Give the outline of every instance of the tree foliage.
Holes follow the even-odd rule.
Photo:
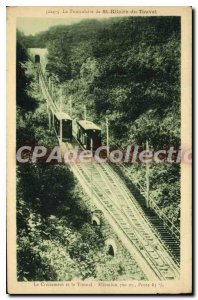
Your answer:
[[[19,281],[62,281],[75,279],[82,280],[100,278],[102,269],[107,267],[105,262],[113,261],[108,267],[108,271],[114,278],[118,279],[125,275],[128,278],[135,279],[140,277],[145,278],[142,272],[138,267],[136,263],[132,258],[130,268],[127,263],[118,262],[122,267],[121,271],[114,272],[117,259],[110,256],[106,253],[104,242],[104,236],[98,228],[91,225],[91,214],[87,199],[68,166],[56,164],[52,165],[31,162],[17,165],[17,277]],[[18,105],[17,112],[17,150],[20,146],[29,145],[33,147],[36,145],[48,146],[51,150],[57,143],[54,132],[48,132],[48,120],[46,112],[46,104],[38,88],[38,82],[35,69],[32,63],[28,62],[24,61],[20,66],[23,70],[23,74],[29,84],[23,87],[23,94],[25,88],[26,102],[33,100],[40,105],[37,107]],[[135,266],[136,272],[132,272]]]
[[[52,134],[46,131],[47,123],[45,108],[39,101],[41,100],[33,66],[27,62],[27,47],[46,47],[48,51],[47,74],[55,79],[57,88],[63,88],[64,107],[68,112],[70,100],[72,104],[72,119],[82,119],[84,104],[87,108],[87,118],[101,126],[105,145],[105,117],[109,117],[110,131],[110,146],[115,147],[125,147],[131,144],[137,144],[143,147],[148,139],[151,148],[157,149],[180,145],[180,138],[180,17],[126,17],[101,20],[86,20],[70,26],[56,26],[34,36],[25,36],[18,32],[17,40],[17,145],[28,144],[52,145],[56,143]],[[84,197],[69,169],[65,166],[55,165],[48,166],[33,164],[17,167],[18,180],[17,185],[18,273],[18,280],[69,280],[74,278],[87,279],[94,278],[106,280],[131,278],[136,280],[144,277],[133,260],[133,268],[125,263],[104,253],[104,240],[100,233],[90,225],[90,213],[83,201]],[[163,212],[179,226],[180,176],[180,168],[176,165],[160,165],[152,165],[150,172],[150,180],[151,194],[154,200],[161,208]],[[129,166],[134,180],[145,186],[145,166],[138,164]]]
[[[113,18],[99,21],[94,20],[84,21],[74,25],[53,27],[41,35],[50,38],[50,43],[46,42],[49,53],[48,70],[59,78],[59,84],[64,90],[65,110],[69,109],[69,97],[72,101],[72,113],[74,119],[82,119],[84,104],[87,108],[87,117],[101,126],[103,134],[103,143],[106,144],[105,129],[105,117],[109,118],[110,134],[110,147],[126,147],[130,144],[136,144],[144,148],[147,140],[151,149],[167,149],[171,146],[177,148],[180,144],[180,48],[181,44],[180,35],[180,17],[126,17],[124,18]],[[169,217],[179,221],[179,208],[174,210],[174,204],[179,203],[180,193],[180,177],[179,166],[153,166],[150,178],[151,192],[155,200]],[[139,180],[145,182],[145,175],[144,166],[139,166]],[[131,172],[138,168],[135,166],[131,166]],[[39,34],[34,40],[39,39]]]

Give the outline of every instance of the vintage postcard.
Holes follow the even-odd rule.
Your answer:
[[[7,280],[8,294],[192,294],[192,216],[191,167],[192,77],[192,11],[191,7],[19,7],[7,7]]]

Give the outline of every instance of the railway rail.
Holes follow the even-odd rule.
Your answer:
[[[38,67],[39,78],[39,82],[41,89],[41,90],[46,101],[53,114],[55,114],[58,110],[58,109],[51,96],[48,90],[46,80],[45,82],[45,78],[42,72],[40,65]]]
[[[156,235],[153,229],[146,218],[141,208],[136,202],[133,196],[108,163],[98,163],[94,160],[93,162],[79,163],[71,163],[70,165],[71,169],[81,184],[83,188],[92,199],[98,209],[102,211],[124,245],[142,268],[143,271],[149,279],[157,280],[169,280],[179,278],[179,268],[161,241]],[[73,149],[73,144],[67,143],[60,144],[65,151]]]
[[[174,224],[173,220],[171,220],[163,213],[162,212],[160,208],[150,196],[149,194],[149,198],[150,204],[152,208],[156,213],[158,216],[158,217],[162,219],[164,224],[168,229],[176,240],[177,240],[178,244],[180,241],[180,232],[176,226]],[[128,175],[131,179],[131,175],[129,171],[123,162],[120,162],[116,164],[119,168],[124,170]],[[145,196],[145,188],[144,188],[137,182],[136,181],[136,185],[138,189],[143,196]]]
[[[166,246],[156,233],[141,207],[121,179],[108,163],[99,163],[94,160],[90,162],[82,163],[70,163],[69,165],[71,169],[87,194],[92,200],[97,208],[102,211],[107,220],[125,247],[136,261],[149,280],[168,280],[179,279],[179,268],[177,263],[171,255]],[[41,69],[39,69],[39,81],[42,92],[47,103],[53,114],[58,110],[49,92],[43,75]],[[78,140],[73,139],[74,143],[64,143],[59,140],[60,145],[64,151],[71,150]]]

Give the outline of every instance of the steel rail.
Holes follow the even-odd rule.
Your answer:
[[[149,279],[157,279],[161,280],[168,279],[175,279],[179,277],[179,271],[177,266],[174,262],[165,248],[162,242],[156,235],[149,223],[143,212],[137,204],[136,200],[120,180],[109,165],[96,164],[92,170],[94,164],[91,164],[91,169],[90,171],[88,163],[82,164],[71,163],[70,166],[72,170],[90,197],[92,194],[95,200],[95,204],[100,207],[103,212],[110,217],[110,223],[116,225],[117,231],[121,234],[123,242],[131,253],[135,254],[137,261],[141,266]],[[57,112],[57,108],[52,99],[47,88],[41,68],[39,68],[38,71],[40,76],[40,80],[42,92],[53,113]],[[95,181],[91,181],[90,172],[95,171]],[[67,145],[73,147],[68,143],[61,143],[59,139],[61,146],[65,149]],[[151,245],[152,241],[159,249],[155,249]],[[120,238],[119,233],[118,236]]]
[[[148,266],[155,272],[159,280],[174,278],[177,278],[179,275],[176,265],[175,267],[173,260],[170,265],[171,257],[169,261],[165,260],[163,255],[163,267],[159,261],[159,257],[153,257],[154,250],[150,248],[149,251],[144,242],[146,240],[145,237],[146,236],[142,237],[138,230],[137,225],[132,227],[129,217],[126,218],[126,212],[120,211],[118,208],[103,188],[99,188],[98,181],[94,183],[94,191],[100,199],[105,206],[110,205],[106,208],[111,211],[110,212],[115,221],[117,222],[120,227],[125,233],[128,238],[133,244],[136,248],[138,252],[142,255],[141,248],[144,253],[143,257],[146,262],[148,268]],[[86,170],[84,170],[84,175],[82,171],[82,166],[77,164],[72,164],[72,168],[78,168],[79,174],[84,177],[85,184],[89,186],[90,182],[90,177],[88,172],[86,175]],[[161,248],[160,255],[165,250]],[[133,239],[128,235],[133,234]],[[105,204],[104,199],[108,199]],[[137,222],[137,212],[135,217]],[[133,242],[134,236],[135,234],[135,239]],[[156,243],[156,239],[155,237],[155,245]],[[168,269],[164,269],[164,267],[167,268]],[[117,221],[120,219],[120,222]],[[130,225],[129,227],[126,225]],[[162,256],[160,259],[162,260]]]

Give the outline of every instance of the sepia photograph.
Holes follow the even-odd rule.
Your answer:
[[[8,65],[8,85],[15,94],[8,94],[9,109],[7,109],[8,139],[12,160],[8,165],[8,274],[8,286],[11,293],[114,294],[191,293],[191,287],[191,161],[191,122],[191,26],[191,7],[168,8],[142,7],[32,7],[7,8],[8,22],[8,41],[13,39],[10,55],[15,63]],[[182,43],[184,39],[187,43],[186,49]],[[12,116],[15,121],[10,123]]]

